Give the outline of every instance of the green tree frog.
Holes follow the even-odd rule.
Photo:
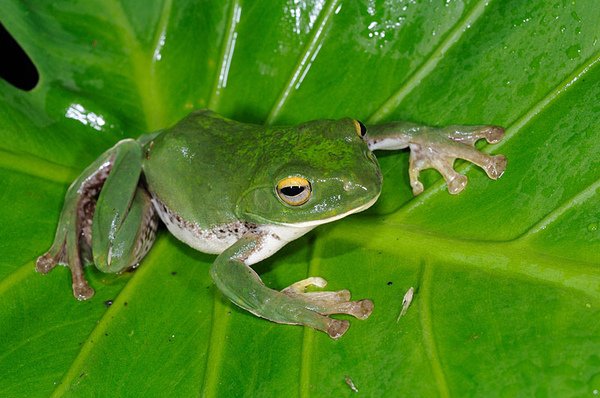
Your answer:
[[[481,138],[496,144],[503,136],[503,129],[496,126],[455,126],[436,128],[404,122],[393,122],[367,128],[355,119],[312,121],[291,127],[260,126],[232,121],[206,109],[192,113],[170,128],[138,138],[122,140],[92,163],[69,187],[53,244],[47,253],[37,259],[36,270],[46,274],[59,263],[71,268],[73,295],[81,301],[95,294],[84,277],[83,264],[90,261],[102,272],[117,273],[137,266],[152,246],[160,219],[174,236],[197,250],[218,255],[209,271],[218,289],[235,304],[258,316],[280,323],[305,325],[327,333],[331,338],[340,338],[349,327],[349,321],[330,318],[330,314],[347,314],[364,320],[372,313],[373,303],[369,300],[351,301],[349,290],[306,292],[308,286],[325,287],[326,280],[311,276],[280,291],[267,288],[251,266],[269,257],[288,243],[316,227],[364,210],[374,204],[381,192],[382,174],[373,151],[411,148],[409,175],[414,194],[422,193],[423,186],[418,177],[423,168],[436,168],[445,179],[450,193],[455,194],[465,189],[466,177],[453,170],[454,159],[462,158],[481,166],[491,179],[500,178],[507,161],[503,155],[492,156],[478,151],[473,145]]]

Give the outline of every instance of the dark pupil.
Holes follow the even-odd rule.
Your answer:
[[[366,127],[362,122],[358,121],[357,121],[359,124],[361,132],[361,136],[364,136],[366,133]]]
[[[281,188],[281,191],[284,195],[292,197],[300,194],[305,190],[305,186],[289,186]]]

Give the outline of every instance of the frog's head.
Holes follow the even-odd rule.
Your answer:
[[[264,142],[258,145],[261,158],[253,180],[238,202],[238,211],[243,218],[259,223],[272,223],[293,226],[310,227],[335,220],[370,207],[377,199],[381,190],[382,177],[378,163],[364,139],[366,129],[360,122],[349,118],[336,121],[330,120],[313,121],[294,127],[267,129],[264,133]]]

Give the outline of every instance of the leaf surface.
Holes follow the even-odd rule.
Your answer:
[[[7,0],[0,5],[0,21],[35,63],[41,78],[35,89],[25,93],[0,80],[0,372],[1,396],[352,396],[350,381],[364,396],[592,396],[600,391],[600,27],[600,5],[594,1],[454,1],[423,3],[383,0],[280,1],[268,4],[241,0],[222,1],[30,2]],[[407,152],[378,154],[385,178],[382,196],[371,210],[314,230],[256,267],[267,285],[279,289],[308,276],[323,276],[332,289],[349,288],[356,298],[372,298],[376,310],[367,321],[353,320],[351,330],[338,342],[310,329],[272,324],[234,307],[214,287],[207,271],[214,257],[192,250],[163,231],[137,272],[107,276],[90,267],[85,271],[97,293],[90,301],[78,302],[71,297],[69,270],[61,266],[45,277],[34,272],[34,261],[51,243],[67,186],[85,166],[118,140],[170,126],[193,109],[204,107],[248,123],[296,123],[316,118],[358,117],[371,123],[402,118],[434,125],[496,123],[508,128],[504,142],[483,149],[508,156],[506,175],[491,182],[481,170],[458,161],[456,166],[470,178],[467,190],[451,197],[435,172],[424,172],[426,192],[413,199],[407,179]],[[411,285],[416,291],[412,304],[401,319],[402,298]]]

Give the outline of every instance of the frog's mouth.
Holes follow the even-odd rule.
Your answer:
[[[379,192],[375,197],[368,202],[356,208],[350,210],[346,212],[327,218],[323,219],[292,223],[278,223],[278,225],[290,227],[301,228],[313,228],[319,225],[329,223],[338,220],[355,213],[361,212],[369,208],[377,201],[379,197]]]

